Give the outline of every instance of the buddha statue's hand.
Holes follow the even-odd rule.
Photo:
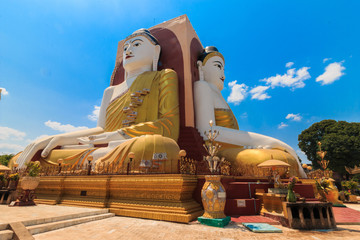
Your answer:
[[[22,165],[30,161],[39,150],[44,149],[41,154],[43,158],[47,157],[51,150],[57,146],[62,144],[66,142],[65,139],[64,140],[62,136],[49,136],[36,140],[28,145],[18,158],[17,162]]]
[[[124,140],[125,138],[116,131],[114,132],[106,132],[101,134],[88,136],[89,137],[84,137],[78,138],[78,141],[83,144],[103,144],[108,143],[112,141],[120,140]]]

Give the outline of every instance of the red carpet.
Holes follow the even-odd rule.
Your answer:
[[[350,208],[340,207],[333,207],[333,209],[335,220],[337,224],[353,224],[360,225],[360,212],[356,210]]]

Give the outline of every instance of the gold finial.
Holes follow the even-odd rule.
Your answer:
[[[210,127],[214,126],[213,125],[213,120],[210,120],[209,123]]]
[[[88,156],[87,159],[89,162],[93,161],[93,156]]]
[[[60,164],[60,166],[63,162],[63,159],[61,158],[57,160],[58,164]]]
[[[180,150],[179,153],[180,158],[181,157],[185,157],[187,153],[186,152],[185,150]]]
[[[130,152],[128,155],[129,158],[131,159],[135,158],[135,153],[134,152]]]

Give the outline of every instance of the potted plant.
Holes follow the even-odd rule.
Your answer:
[[[319,182],[315,177],[315,184],[318,191],[318,197],[320,201],[325,202],[327,201],[327,194],[329,193],[330,187],[330,181],[328,180],[324,177],[322,177]]]
[[[17,188],[17,186],[19,179],[20,178],[18,173],[12,173],[14,174],[10,174],[8,177],[8,188],[12,190]]]
[[[348,200],[351,202],[357,202],[357,195],[356,197],[355,192],[358,188],[358,182],[351,180],[349,181],[342,181],[341,184],[344,191],[348,193]]]
[[[299,180],[297,177],[292,177],[289,179],[288,190],[286,200],[289,202],[296,202],[296,197],[294,192],[293,189],[295,185]]]
[[[34,162],[31,162],[27,164],[27,169],[24,177],[22,177],[20,182],[22,190],[35,190],[38,185],[40,181],[40,176],[39,178],[40,171],[41,169],[39,160]]]

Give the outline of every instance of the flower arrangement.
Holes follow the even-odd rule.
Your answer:
[[[215,140],[219,134],[219,131],[213,130],[213,122],[214,121],[210,120],[209,124],[211,128],[208,133],[205,130],[204,134],[208,139],[203,146],[209,155],[208,156],[204,156],[204,160],[208,162],[209,169],[212,174],[216,173],[220,171],[220,165],[224,164],[225,159],[223,156],[221,159],[217,156],[216,156],[218,152],[222,146],[215,142]]]
[[[293,189],[296,183],[299,182],[299,178],[297,177],[292,177],[289,179],[288,190],[294,191],[293,190]]]
[[[323,177],[319,180],[321,181],[317,181],[316,177],[315,179],[315,183],[318,190],[318,191],[322,191],[326,193],[327,194],[330,189],[330,181],[324,177]]]
[[[28,175],[31,177],[37,177],[39,174],[41,169],[40,162],[38,161],[34,161],[36,162],[31,162],[26,165],[27,167]]]
[[[19,179],[20,178],[18,173],[14,173],[12,174],[11,174],[8,176],[9,180],[14,181],[18,181]]]

